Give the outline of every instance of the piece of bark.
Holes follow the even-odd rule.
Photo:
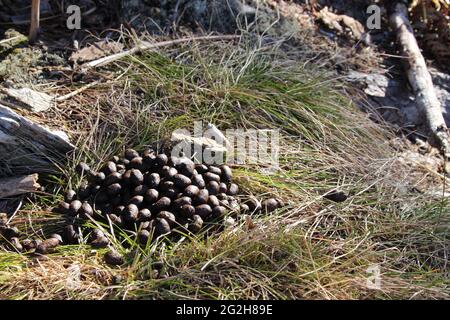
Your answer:
[[[415,94],[418,111],[424,116],[426,126],[446,157],[450,159],[449,133],[442,112],[441,105],[436,94],[431,76],[427,68],[425,60],[421,53],[408,18],[408,8],[402,3],[396,3],[390,17],[390,22],[397,35],[397,40],[400,46],[401,51],[405,57],[407,76]]]
[[[0,175],[11,175],[50,172],[54,171],[53,163],[63,158],[67,153],[75,148],[69,141],[65,133],[58,131],[52,131],[18,114],[9,108],[4,106],[0,105]]]
[[[30,193],[37,191],[41,187],[37,182],[38,174],[33,174],[31,175],[21,176],[17,177],[7,178],[0,179],[0,199],[6,198],[23,194]]]
[[[35,91],[31,89],[27,88],[16,89],[10,88],[5,88],[1,90],[11,98],[18,102],[18,106],[23,106],[28,109],[34,112],[40,112],[45,111],[51,107],[54,102],[54,97],[44,93]]]

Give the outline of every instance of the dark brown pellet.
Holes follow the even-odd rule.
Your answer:
[[[115,250],[111,250],[107,252],[104,257],[106,263],[110,265],[116,266],[121,265],[124,263],[124,260],[122,256]]]
[[[73,190],[68,190],[65,196],[65,201],[69,203],[76,199],[76,192]]]
[[[155,203],[158,199],[159,195],[159,192],[157,190],[153,189],[148,189],[150,190],[147,190],[144,196],[144,200],[149,203],[151,204]]]
[[[188,197],[193,198],[197,196],[199,194],[200,190],[197,186],[191,185],[184,189],[184,191],[183,194]]]
[[[203,219],[206,219],[212,212],[212,211],[211,207],[207,204],[202,204],[204,205],[200,205],[196,207],[195,208],[195,214],[199,216]]]

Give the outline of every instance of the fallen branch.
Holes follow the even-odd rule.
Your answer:
[[[37,182],[38,174],[33,174],[31,175],[9,178],[0,179],[0,199],[6,198],[22,194],[35,192],[41,187]]]
[[[151,43],[147,41],[139,41],[137,45],[134,47],[125,51],[95,60],[81,65],[81,69],[86,70],[97,67],[103,66],[120,59],[137,53],[143,51],[156,48],[167,46],[194,41],[206,41],[229,40],[237,39],[241,36],[235,35],[226,35],[222,36],[208,36],[196,37],[184,38],[166,41],[161,42],[157,43]]]
[[[406,69],[409,81],[415,94],[418,111],[425,117],[425,123],[432,136],[436,141],[444,155],[450,159],[449,132],[443,116],[440,103],[435,92],[431,76],[428,71],[424,57],[421,53],[408,18],[408,11],[407,6],[401,3],[397,3],[390,17],[390,22],[397,34],[397,39],[403,54],[407,59]]]

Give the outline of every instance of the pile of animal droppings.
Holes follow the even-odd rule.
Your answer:
[[[262,202],[253,197],[249,197],[243,202],[238,195],[240,187],[232,181],[232,169],[226,165],[215,166],[195,163],[187,157],[173,157],[164,153],[156,154],[155,150],[149,149],[140,154],[132,149],[127,149],[123,157],[115,157],[109,161],[97,172],[93,172],[86,163],[80,163],[77,167],[78,173],[88,178],[76,192],[71,190],[67,192],[64,202],[55,211],[65,215],[68,222],[65,232],[65,238],[69,244],[79,242],[80,235],[76,233],[77,220],[91,219],[105,222],[136,233],[139,241],[143,246],[158,237],[177,231],[181,233],[198,233],[205,224],[212,223],[219,225],[227,217],[237,218],[240,214],[250,213],[271,212],[282,206],[282,201],[275,199],[267,199]],[[91,245],[98,247],[107,247],[109,243],[108,239],[99,229],[91,235]]]
[[[95,248],[105,248],[110,246],[110,241],[101,228],[82,231],[82,227],[87,220],[121,228],[134,234],[143,246],[161,236],[172,234],[197,234],[206,225],[224,226],[224,219],[236,218],[241,214],[252,214],[264,212],[271,212],[283,206],[281,200],[271,198],[261,202],[254,197],[239,197],[239,186],[232,181],[232,169],[226,165],[215,166],[195,163],[187,157],[173,157],[164,153],[158,154],[150,148],[141,154],[132,149],[127,149],[122,157],[114,157],[97,172],[93,171],[86,163],[80,163],[76,168],[82,179],[81,185],[77,191],[70,190],[66,193],[64,202],[52,211],[64,215],[66,223],[62,236],[54,235],[42,243],[35,243],[35,252],[45,254],[61,243],[74,244],[81,243],[84,238],[89,238],[88,242]],[[122,264],[123,260],[117,252],[111,251],[104,257],[109,264]],[[14,241],[19,242],[16,235]]]

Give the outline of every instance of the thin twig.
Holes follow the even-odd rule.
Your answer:
[[[24,37],[21,35],[17,36],[16,36],[6,39],[0,40],[0,45],[3,44],[14,41],[20,39],[21,39]]]
[[[67,94],[56,98],[55,99],[56,102],[61,102],[67,100],[84,91],[100,83],[100,82],[101,81],[97,80],[82,87]]]
[[[129,56],[142,51],[162,47],[193,41],[207,41],[228,40],[232,40],[237,39],[241,36],[235,35],[225,35],[223,36],[208,36],[194,37],[184,38],[166,41],[161,42],[157,43],[151,43],[147,41],[139,41],[136,46],[128,50],[105,57],[83,64],[81,67],[82,70],[86,70],[97,67],[103,66],[120,59]]]
[[[7,222],[7,225],[9,225],[15,216],[22,206],[23,202],[23,199],[20,199],[19,203],[13,213],[10,217]]]

